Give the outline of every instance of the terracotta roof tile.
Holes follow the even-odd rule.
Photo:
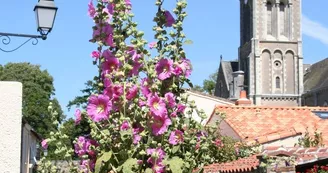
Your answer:
[[[260,155],[277,156],[283,155],[286,156],[292,156],[296,157],[297,165],[299,165],[311,162],[315,162],[322,159],[328,159],[328,147],[326,148],[310,148],[290,147],[286,148],[278,146],[267,146],[269,147],[265,147]],[[226,163],[212,164],[204,167],[204,173],[208,173],[231,172],[236,172],[251,171],[258,168],[260,162],[255,154],[252,156],[246,158],[242,158],[231,162]]]
[[[265,143],[270,141],[284,138],[301,134],[308,128],[309,132],[313,133],[316,129],[322,133],[324,139],[323,143],[328,144],[328,120],[323,120],[313,113],[313,111],[327,111],[328,113],[328,108],[320,107],[275,107],[253,106],[216,106],[216,111],[226,114],[225,122],[243,139],[245,139],[250,142],[256,139],[261,143]],[[208,120],[207,124],[211,124],[212,116],[216,116],[213,114]]]
[[[245,158],[243,158],[230,162],[226,163],[222,163],[209,165],[204,167],[204,173],[210,173],[229,172],[239,172],[250,171],[257,168],[259,165],[259,161],[254,154],[253,156]]]

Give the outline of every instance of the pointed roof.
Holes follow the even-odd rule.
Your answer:
[[[236,71],[238,71],[238,61],[223,61],[221,58],[220,67],[221,68],[222,68],[223,73],[226,83],[227,88],[229,89],[229,84],[233,81],[233,77],[232,73]]]
[[[307,71],[309,71],[305,74],[304,79],[304,91],[312,91],[317,89],[324,88],[328,87],[328,77],[327,79],[328,73],[328,58],[325,58],[325,59],[314,64],[309,67]]]

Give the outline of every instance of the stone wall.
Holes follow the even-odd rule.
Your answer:
[[[61,160],[57,160],[59,161],[52,161],[52,164],[57,167],[57,173],[69,173],[70,171],[69,162]],[[80,163],[80,161],[78,160],[74,161],[73,160],[73,165],[76,166],[78,166]]]
[[[22,84],[18,82],[2,82],[1,80],[0,85],[0,138],[1,136],[0,143],[0,151],[1,155],[0,160],[0,167],[1,173],[20,173],[21,145],[21,134],[22,112]]]

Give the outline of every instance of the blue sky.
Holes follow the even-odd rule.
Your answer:
[[[0,64],[4,65],[9,62],[30,62],[33,64],[40,64],[43,69],[47,69],[54,78],[54,82],[56,90],[56,96],[60,102],[64,111],[68,116],[72,116],[74,111],[68,112],[66,106],[69,100],[80,94],[80,90],[84,88],[84,83],[95,75],[96,70],[92,63],[90,56],[90,52],[94,50],[95,46],[87,41],[91,38],[92,30],[92,21],[87,15],[87,0],[55,0],[56,4],[59,8],[54,28],[46,41],[40,40],[38,45],[34,46],[29,43],[13,53],[5,53],[0,51]],[[193,44],[185,47],[188,56],[192,61],[194,69],[191,79],[194,84],[201,84],[204,79],[218,68],[221,54],[225,60],[232,60],[238,58],[239,34],[239,0],[205,0],[201,3],[195,0],[189,0],[188,15],[184,27],[187,37],[193,40]],[[305,63],[314,63],[328,56],[328,19],[324,16],[328,16],[328,11],[324,8],[328,6],[328,0],[308,0],[303,0],[303,51]],[[1,22],[0,27],[0,32],[6,32],[32,34],[36,34],[36,25],[35,16],[33,9],[38,0],[21,1],[23,0],[12,0],[2,2],[0,9]],[[139,29],[145,31],[147,40],[152,41],[153,37],[153,33],[151,29],[153,25],[152,19],[156,9],[154,5],[155,0],[131,0],[133,4],[133,11],[135,14],[135,19],[139,24]],[[165,7],[169,10],[173,9],[175,0],[167,0]],[[13,38],[10,47],[17,45],[25,40],[18,38]],[[5,48],[4,45],[0,44],[1,48]]]

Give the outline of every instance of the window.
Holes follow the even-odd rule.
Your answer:
[[[280,83],[280,77],[276,77],[276,88],[279,89],[281,88]]]
[[[266,5],[267,9],[267,33],[268,35],[272,35],[272,4],[269,0]]]
[[[279,6],[279,12],[280,20],[279,18],[280,22],[280,28],[279,26],[280,30],[280,34],[282,35],[285,35],[285,6],[283,2],[281,2]]]

